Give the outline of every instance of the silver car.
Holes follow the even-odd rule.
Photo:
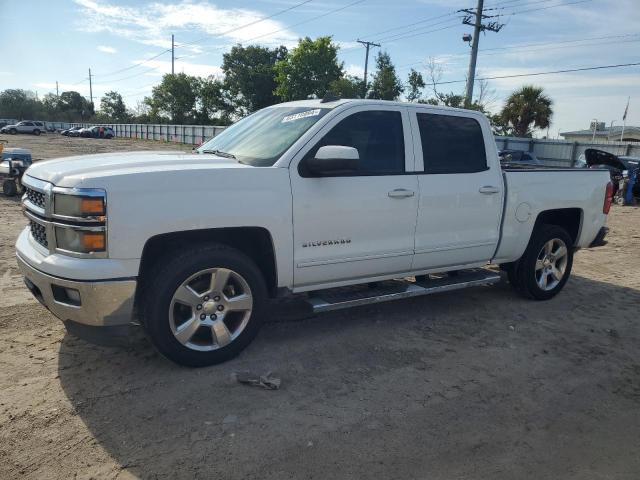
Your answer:
[[[7,125],[1,129],[0,128],[0,133],[7,133],[11,134],[24,133],[39,135],[42,133],[46,133],[46,128],[43,122],[35,121],[22,121],[12,125]]]

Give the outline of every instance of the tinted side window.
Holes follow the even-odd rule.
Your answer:
[[[332,145],[349,146],[357,149],[359,154],[359,169],[356,175],[402,174],[405,170],[405,160],[404,139],[401,113],[393,111],[364,111],[353,114],[341,121],[327,133],[321,141],[311,151],[309,155],[313,156],[321,146]]]
[[[483,171],[487,169],[486,155],[484,143],[484,139],[480,125],[475,119],[455,116],[434,114],[417,113],[423,153],[425,172],[437,174],[462,173],[470,173]]]

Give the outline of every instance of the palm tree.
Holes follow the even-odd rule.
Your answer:
[[[535,128],[544,129],[548,128],[553,114],[552,106],[553,102],[543,91],[542,87],[536,87],[531,85],[527,85],[509,95],[500,115],[504,124],[508,125],[515,136],[522,137],[530,137]]]

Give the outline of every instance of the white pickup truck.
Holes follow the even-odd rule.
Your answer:
[[[603,244],[612,191],[607,170],[501,167],[489,123],[480,112],[383,101],[329,99],[294,102],[269,107],[244,118],[190,154],[166,151],[102,154],[57,159],[33,164],[22,179],[27,189],[22,202],[30,224],[17,239],[17,257],[29,290],[73,332],[84,334],[116,332],[139,320],[160,352],[178,363],[194,366],[212,365],[237,355],[254,338],[275,297],[305,291],[311,309],[321,311],[498,282],[500,274],[492,265],[500,265],[521,294],[541,301],[557,295],[569,278],[575,249]]]

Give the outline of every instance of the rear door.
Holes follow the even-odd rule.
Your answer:
[[[356,283],[357,279],[407,272],[410,268],[413,256],[415,223],[417,211],[418,189],[417,178],[414,172],[414,155],[407,109],[401,106],[381,105],[348,108],[327,123],[292,162],[290,169],[293,200],[294,240],[294,282],[297,291],[329,283]],[[331,176],[314,177],[304,171],[304,160],[314,156],[319,147],[326,145],[337,145],[353,147],[359,151],[359,168],[356,172]]]
[[[33,129],[33,123],[31,122],[20,122],[17,126],[17,131],[23,133],[30,133]]]
[[[478,117],[461,112],[432,109],[412,109],[410,116],[414,131],[419,188],[419,208],[416,228],[414,270],[467,265],[485,262],[491,259],[498,245],[504,191],[501,171],[495,149],[494,140],[487,121],[479,121]],[[489,152],[497,157],[493,159],[486,157]]]

